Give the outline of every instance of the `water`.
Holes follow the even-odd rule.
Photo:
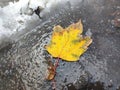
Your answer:
[[[82,72],[86,71],[89,72],[92,77],[89,81],[93,83],[87,86],[90,87],[88,88],[95,90],[98,88],[104,90],[103,88],[108,88],[105,90],[116,90],[116,88],[119,88],[120,82],[119,73],[120,75],[119,69],[120,63],[119,58],[120,58],[119,54],[120,50],[119,42],[120,30],[115,29],[111,24],[110,22],[112,19],[110,15],[116,10],[113,9],[119,6],[119,1],[105,0],[83,0],[82,4],[78,3],[74,9],[74,4],[72,3],[64,4],[65,7],[59,4],[54,4],[54,6],[49,8],[45,8],[43,12],[41,12],[41,16],[44,18],[41,20],[34,14],[31,16],[24,14],[20,15],[18,19],[20,23],[24,26],[26,26],[22,29],[18,29],[18,32],[13,30],[15,38],[13,36],[12,39],[15,39],[21,37],[21,39],[16,39],[18,40],[13,46],[10,50],[6,46],[6,49],[3,53],[1,50],[0,54],[1,58],[0,57],[1,64],[0,62],[1,72],[3,73],[0,78],[1,84],[1,88],[3,87],[4,88],[0,90],[4,90],[6,86],[9,90],[13,90],[14,89],[9,89],[9,87],[16,86],[18,86],[17,85],[9,82],[7,82],[14,79],[10,76],[12,71],[16,68],[19,73],[17,75],[24,80],[20,80],[17,78],[16,80],[22,81],[24,85],[20,84],[17,84],[19,85],[27,87],[31,87],[31,89],[35,90],[36,89],[40,90],[40,86],[41,86],[40,80],[44,79],[40,77],[45,77],[44,75],[47,68],[45,67],[47,66],[40,62],[46,60],[51,57],[49,57],[48,53],[45,53],[44,46],[45,44],[49,42],[50,36],[52,29],[53,26],[58,24],[62,26],[62,27],[66,27],[70,24],[74,22],[76,22],[80,19],[82,19],[84,27],[84,34],[92,36],[93,42],[87,51],[80,59],[78,62],[73,62],[73,63],[61,61],[57,71],[56,79],[57,83],[56,85],[58,89],[59,90],[63,87],[65,87],[65,90],[70,88],[72,87],[71,83],[78,83],[78,85],[74,85],[79,88],[80,88],[81,84],[78,82],[76,82],[76,80],[81,81],[81,76]],[[42,90],[48,90],[51,86],[52,85],[48,82],[43,88]],[[3,41],[7,40],[6,42],[11,40],[2,38]],[[13,28],[14,24],[10,24],[13,26],[9,26],[9,28]],[[7,35],[2,35],[2,37],[4,36],[9,37],[8,33]],[[27,35],[23,36],[24,33],[28,33]],[[14,78],[14,76],[17,73],[12,73]],[[43,73],[42,75],[40,72],[41,70]],[[60,7],[61,8],[56,8],[56,7]],[[21,16],[23,17],[25,18],[21,18]],[[12,66],[11,62],[13,62]],[[75,90],[77,89],[73,89],[71,90]],[[12,86],[8,85],[11,84]],[[11,21],[12,22],[15,20]],[[112,81],[112,86],[111,84]],[[28,88],[26,89],[29,90]]]

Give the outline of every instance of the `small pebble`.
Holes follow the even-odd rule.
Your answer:
[[[113,87],[113,81],[111,79],[108,85],[109,88]]]
[[[120,90],[120,87],[118,86],[117,85],[116,90]]]

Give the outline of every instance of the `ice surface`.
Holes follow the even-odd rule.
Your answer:
[[[4,43],[3,40],[4,42],[3,38],[7,38],[14,39],[10,37],[16,36],[18,38],[20,37],[15,35],[18,35],[15,33],[26,32],[27,32],[26,28],[29,29],[34,29],[35,26],[40,24],[43,21],[38,19],[37,15],[34,14],[32,15],[27,14],[30,13],[33,11],[30,12],[30,8],[31,9],[34,11],[38,6],[42,6],[40,7],[44,8],[42,15],[46,15],[46,13],[50,13],[51,12],[51,8],[55,8],[58,5],[60,5],[60,3],[70,2],[72,6],[73,4],[74,6],[74,2],[77,0],[20,0],[16,2],[8,2],[10,3],[6,6],[2,7],[0,7],[0,45]],[[0,47],[4,47],[2,46],[0,46]],[[65,8],[65,5],[64,6]]]

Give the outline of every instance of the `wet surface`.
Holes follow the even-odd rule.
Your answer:
[[[36,27],[36,28],[19,39],[19,41],[15,42],[11,45],[5,48],[0,51],[0,71],[0,84],[1,82],[0,90],[51,90],[52,87],[51,82],[45,80],[45,71],[47,70],[47,66],[45,62],[49,59],[53,61],[54,63],[55,59],[50,56],[46,51],[43,46],[49,42],[53,26],[59,24],[64,27],[66,27],[71,24],[71,23],[76,22],[80,19],[82,20],[84,27],[84,34],[89,30],[91,31],[92,35],[93,42],[86,53],[85,54],[81,56],[80,60],[77,62],[66,62],[61,60],[58,68],[57,71],[56,78],[55,76],[57,90],[119,90],[120,82],[120,76],[119,78],[120,70],[119,71],[120,61],[120,28],[116,28],[112,22],[116,17],[120,19],[119,15],[113,15],[113,13],[117,10],[119,13],[120,9],[120,1],[118,0],[83,0],[83,2],[78,3],[75,8],[67,7],[65,8],[61,7],[57,10],[53,10],[52,14],[47,16],[47,15],[43,17],[43,21],[49,20],[42,25]],[[50,16],[49,18],[48,20],[48,16]]]

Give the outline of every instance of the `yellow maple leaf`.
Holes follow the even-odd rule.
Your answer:
[[[79,60],[80,55],[81,55],[86,51],[88,46],[92,43],[92,39],[88,36],[83,37],[81,34],[82,34],[83,30],[83,26],[81,22],[81,19],[80,21],[76,22],[78,23],[72,24],[66,28],[62,28],[62,27],[58,25],[53,28],[54,31],[53,32],[52,37],[50,42],[46,47],[47,51],[54,57],[57,57],[67,61],[75,61]]]

